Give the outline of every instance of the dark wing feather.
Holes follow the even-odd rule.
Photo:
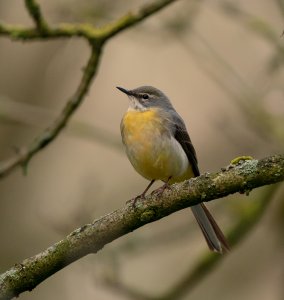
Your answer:
[[[175,112],[174,117],[174,136],[178,142],[179,142],[186,154],[188,159],[192,166],[193,171],[195,176],[199,176],[200,175],[197,158],[195,150],[191,141],[185,125],[183,121],[179,115]]]
[[[198,223],[202,231],[205,238],[210,249],[217,252],[222,253],[229,251],[229,247],[228,243],[221,230],[218,226],[216,222],[208,210],[203,203],[191,208]],[[188,159],[192,166],[193,171],[195,176],[199,176],[200,174],[198,167],[197,159],[195,150],[192,144],[184,123],[180,116],[175,112],[172,114],[173,120],[173,125],[172,127],[175,138],[179,142],[186,154]]]

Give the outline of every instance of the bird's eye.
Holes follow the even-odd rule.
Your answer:
[[[149,99],[149,95],[147,94],[143,94],[142,97],[144,99]]]

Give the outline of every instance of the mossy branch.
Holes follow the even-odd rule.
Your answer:
[[[42,132],[40,136],[35,139],[29,146],[23,147],[17,151],[17,155],[13,156],[9,160],[3,161],[0,165],[0,177],[3,177],[13,171],[17,166],[21,166],[26,173],[27,166],[31,158],[38,152],[44,148],[52,141],[55,139],[65,126],[70,118],[76,110],[83,100],[89,88],[98,66],[100,55],[100,48],[93,48],[92,52],[82,77],[81,82],[72,98],[68,102],[59,116],[47,129]]]
[[[0,36],[7,36],[15,40],[20,40],[27,41],[43,39],[48,40],[52,39],[77,37],[81,37],[90,41],[106,41],[122,31],[139,23],[150,16],[156,13],[168,5],[179,0],[157,0],[143,6],[135,12],[129,12],[117,20],[102,27],[97,27],[90,24],[86,24],[82,23],[78,24],[72,24],[64,23],[54,27],[50,27],[44,19],[40,10],[38,3],[34,0],[24,0],[29,13],[35,22],[37,28],[29,28],[0,23]]]
[[[25,28],[2,24],[0,22],[0,36],[7,36],[15,40],[30,41],[36,39],[43,39],[48,40],[56,38],[70,38],[75,36],[79,36],[88,41],[91,49],[91,55],[85,68],[80,82],[74,94],[66,104],[64,108],[55,121],[32,142],[29,146],[18,149],[17,155],[0,163],[0,178],[5,176],[21,165],[25,173],[27,170],[27,166],[32,157],[52,142],[64,128],[72,116],[83,101],[88,91],[98,69],[100,59],[104,43],[112,37],[122,31],[140,22],[170,4],[178,0],[159,0],[142,7],[135,13],[129,13],[116,21],[101,28],[97,28],[89,24],[62,24],[55,28],[51,28],[44,19],[39,6],[36,0],[25,0],[26,7],[36,26],[35,28]]]
[[[130,299],[141,300],[162,300],[183,299],[185,295],[187,295],[207,276],[217,267],[222,260],[223,256],[210,252],[206,249],[205,253],[196,259],[196,264],[192,267],[171,287],[167,291],[161,295],[155,296],[148,295],[143,292],[126,285],[120,279],[119,274],[114,278],[105,278],[103,282],[106,286]],[[243,240],[259,221],[279,189],[279,185],[269,185],[258,197],[258,201],[253,201],[246,205],[246,213],[242,213],[234,225],[228,230],[226,234],[232,248]]]
[[[40,7],[37,2],[36,0],[25,0],[25,4],[28,11],[30,15],[33,19],[38,30],[42,32],[43,32],[48,29],[47,26],[47,25],[41,13]]]
[[[284,155],[276,155],[260,160],[240,160],[235,165],[231,165],[219,173],[200,175],[202,176],[177,184],[173,185],[171,190],[166,190],[160,198],[153,195],[148,196],[145,200],[137,202],[136,208],[133,208],[131,203],[121,208],[75,230],[65,238],[37,255],[27,259],[11,268],[0,276],[0,299],[10,299],[25,291],[30,291],[47,278],[71,263],[88,254],[97,252],[107,244],[120,237],[146,224],[160,219],[179,210],[204,202],[210,201],[219,198],[238,192],[242,193],[250,191],[255,188],[274,183],[279,182],[284,180]]]

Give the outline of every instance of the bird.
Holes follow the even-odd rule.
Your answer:
[[[143,193],[134,198],[134,205],[139,198],[143,199],[148,191],[155,181],[160,180],[164,182],[163,186],[156,190],[160,196],[166,188],[170,188],[171,184],[183,181],[200,175],[196,153],[183,120],[174,108],[168,97],[160,90],[151,86],[143,86],[130,90],[117,86],[117,89],[127,95],[129,99],[129,106],[121,121],[120,127],[122,140],[128,158],[133,167],[141,176],[150,181]],[[204,236],[210,250],[222,254],[228,252],[230,248],[228,243],[224,235],[204,203],[190,207]]]

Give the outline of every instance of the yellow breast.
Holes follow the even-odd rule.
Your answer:
[[[129,111],[125,114],[123,119],[121,123],[121,127],[124,143],[130,143],[147,144],[148,139],[152,137],[153,135],[162,133],[163,129],[163,119],[159,117],[159,116],[156,110],[152,109],[153,110],[139,111]]]
[[[161,112],[156,109],[150,109],[152,110],[140,111],[128,111],[122,120],[121,125],[121,131],[123,142],[126,148],[126,152],[129,159],[136,171],[146,178],[150,180],[154,179],[167,180],[170,176],[177,177],[184,175],[188,168],[188,161],[186,155],[178,142],[171,136],[168,121],[165,115],[162,115]]]

